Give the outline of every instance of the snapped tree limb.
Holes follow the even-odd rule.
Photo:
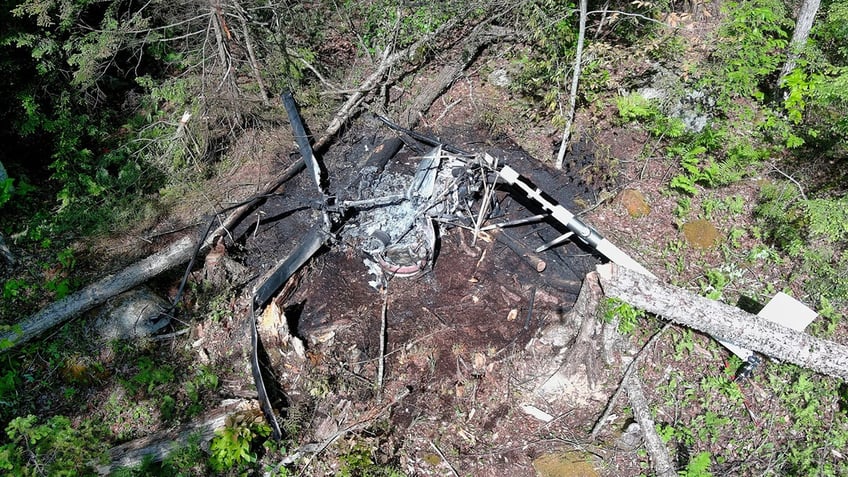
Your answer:
[[[682,325],[704,332],[718,339],[722,339],[782,361],[789,362],[825,374],[846,379],[848,375],[848,346],[822,339],[794,330],[720,302],[705,298],[687,290],[662,283],[658,280],[610,263],[597,267],[601,285],[606,296],[620,299],[634,306],[658,315]]]
[[[673,477],[677,475],[665,444],[657,433],[650,409],[650,404],[645,396],[641,380],[637,372],[624,379],[622,386],[627,394],[636,420],[642,431],[646,448],[653,464],[653,468],[657,476],[664,477]]]

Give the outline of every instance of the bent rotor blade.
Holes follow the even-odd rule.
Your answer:
[[[602,237],[595,247],[597,251],[611,261],[617,264],[656,279],[655,274],[653,274],[629,255],[610,242],[606,239]]]

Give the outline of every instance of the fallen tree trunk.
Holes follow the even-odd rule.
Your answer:
[[[203,444],[213,439],[216,431],[225,427],[227,423],[227,419],[236,414],[258,412],[258,403],[253,400],[238,400],[208,412],[196,420],[186,424],[175,430],[163,431],[113,447],[108,452],[110,460],[108,464],[97,466],[97,472],[102,475],[108,475],[122,467],[136,467],[146,460],[153,462],[161,462],[172,452],[186,446],[194,435],[199,436],[199,443]]]
[[[706,333],[718,339],[722,339],[782,361],[789,362],[825,374],[846,379],[848,375],[848,346],[817,338],[805,333],[796,331],[726,304],[705,298],[684,289],[664,284],[657,280],[611,263],[597,267],[601,285],[606,296],[620,299],[632,305],[686,326]]]
[[[48,330],[65,322],[105,302],[111,297],[124,292],[147,281],[165,271],[190,261],[196,252],[203,253],[220,237],[224,235],[241,220],[245,213],[254,205],[304,168],[304,161],[300,159],[294,163],[276,180],[267,184],[261,193],[230,212],[217,228],[201,243],[199,237],[187,236],[173,243],[165,249],[139,261],[125,268],[116,274],[105,277],[68,296],[45,307],[16,325],[11,331],[0,334],[0,353],[32,340]]]
[[[188,261],[193,253],[197,243],[195,238],[188,236],[173,243],[166,249],[148,257],[124,269],[117,274],[108,276],[88,286],[83,289],[47,306],[15,326],[13,330],[0,335],[0,348],[4,351],[27,342],[47,330],[104,302],[111,297],[127,290],[145,281],[174,266]]]

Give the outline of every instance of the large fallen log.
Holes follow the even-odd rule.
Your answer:
[[[11,331],[0,334],[0,353],[27,342],[53,327],[66,321],[104,302],[110,298],[152,278],[178,264],[188,262],[197,244],[195,237],[187,236],[173,243],[169,247],[134,264],[113,275],[103,278],[81,290],[51,304],[16,325]]]
[[[815,337],[778,324],[758,316],[743,311],[735,307],[702,297],[687,290],[662,283],[658,280],[610,263],[596,267],[605,296],[617,298],[635,306],[680,324],[706,333],[712,336],[758,352],[781,361],[789,362],[821,373],[845,379],[848,378],[848,346]]]
[[[97,467],[98,474],[107,475],[122,467],[136,467],[146,460],[150,462],[161,462],[172,452],[186,446],[194,435],[199,437],[199,443],[204,444],[213,439],[216,431],[225,427],[227,423],[227,419],[237,414],[258,412],[258,403],[253,400],[246,400],[240,399],[208,412],[197,419],[176,429],[163,431],[119,445],[108,450],[109,463]]]

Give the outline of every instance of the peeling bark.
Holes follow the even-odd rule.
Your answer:
[[[664,317],[677,323],[706,333],[718,339],[722,339],[782,361],[789,362],[825,374],[846,379],[848,375],[848,346],[814,337],[806,333],[796,331],[726,304],[705,298],[684,289],[664,284],[657,280],[613,264],[598,265],[598,275],[605,294],[622,300],[634,306]]]
[[[200,444],[204,444],[212,440],[217,430],[225,427],[228,418],[236,414],[258,412],[258,403],[253,400],[238,400],[208,412],[199,418],[174,430],[163,431],[113,447],[108,452],[110,459],[110,463],[96,467],[99,475],[108,475],[122,467],[131,467],[138,466],[146,459],[152,462],[161,462],[172,452],[188,444],[192,435],[199,435]]]

